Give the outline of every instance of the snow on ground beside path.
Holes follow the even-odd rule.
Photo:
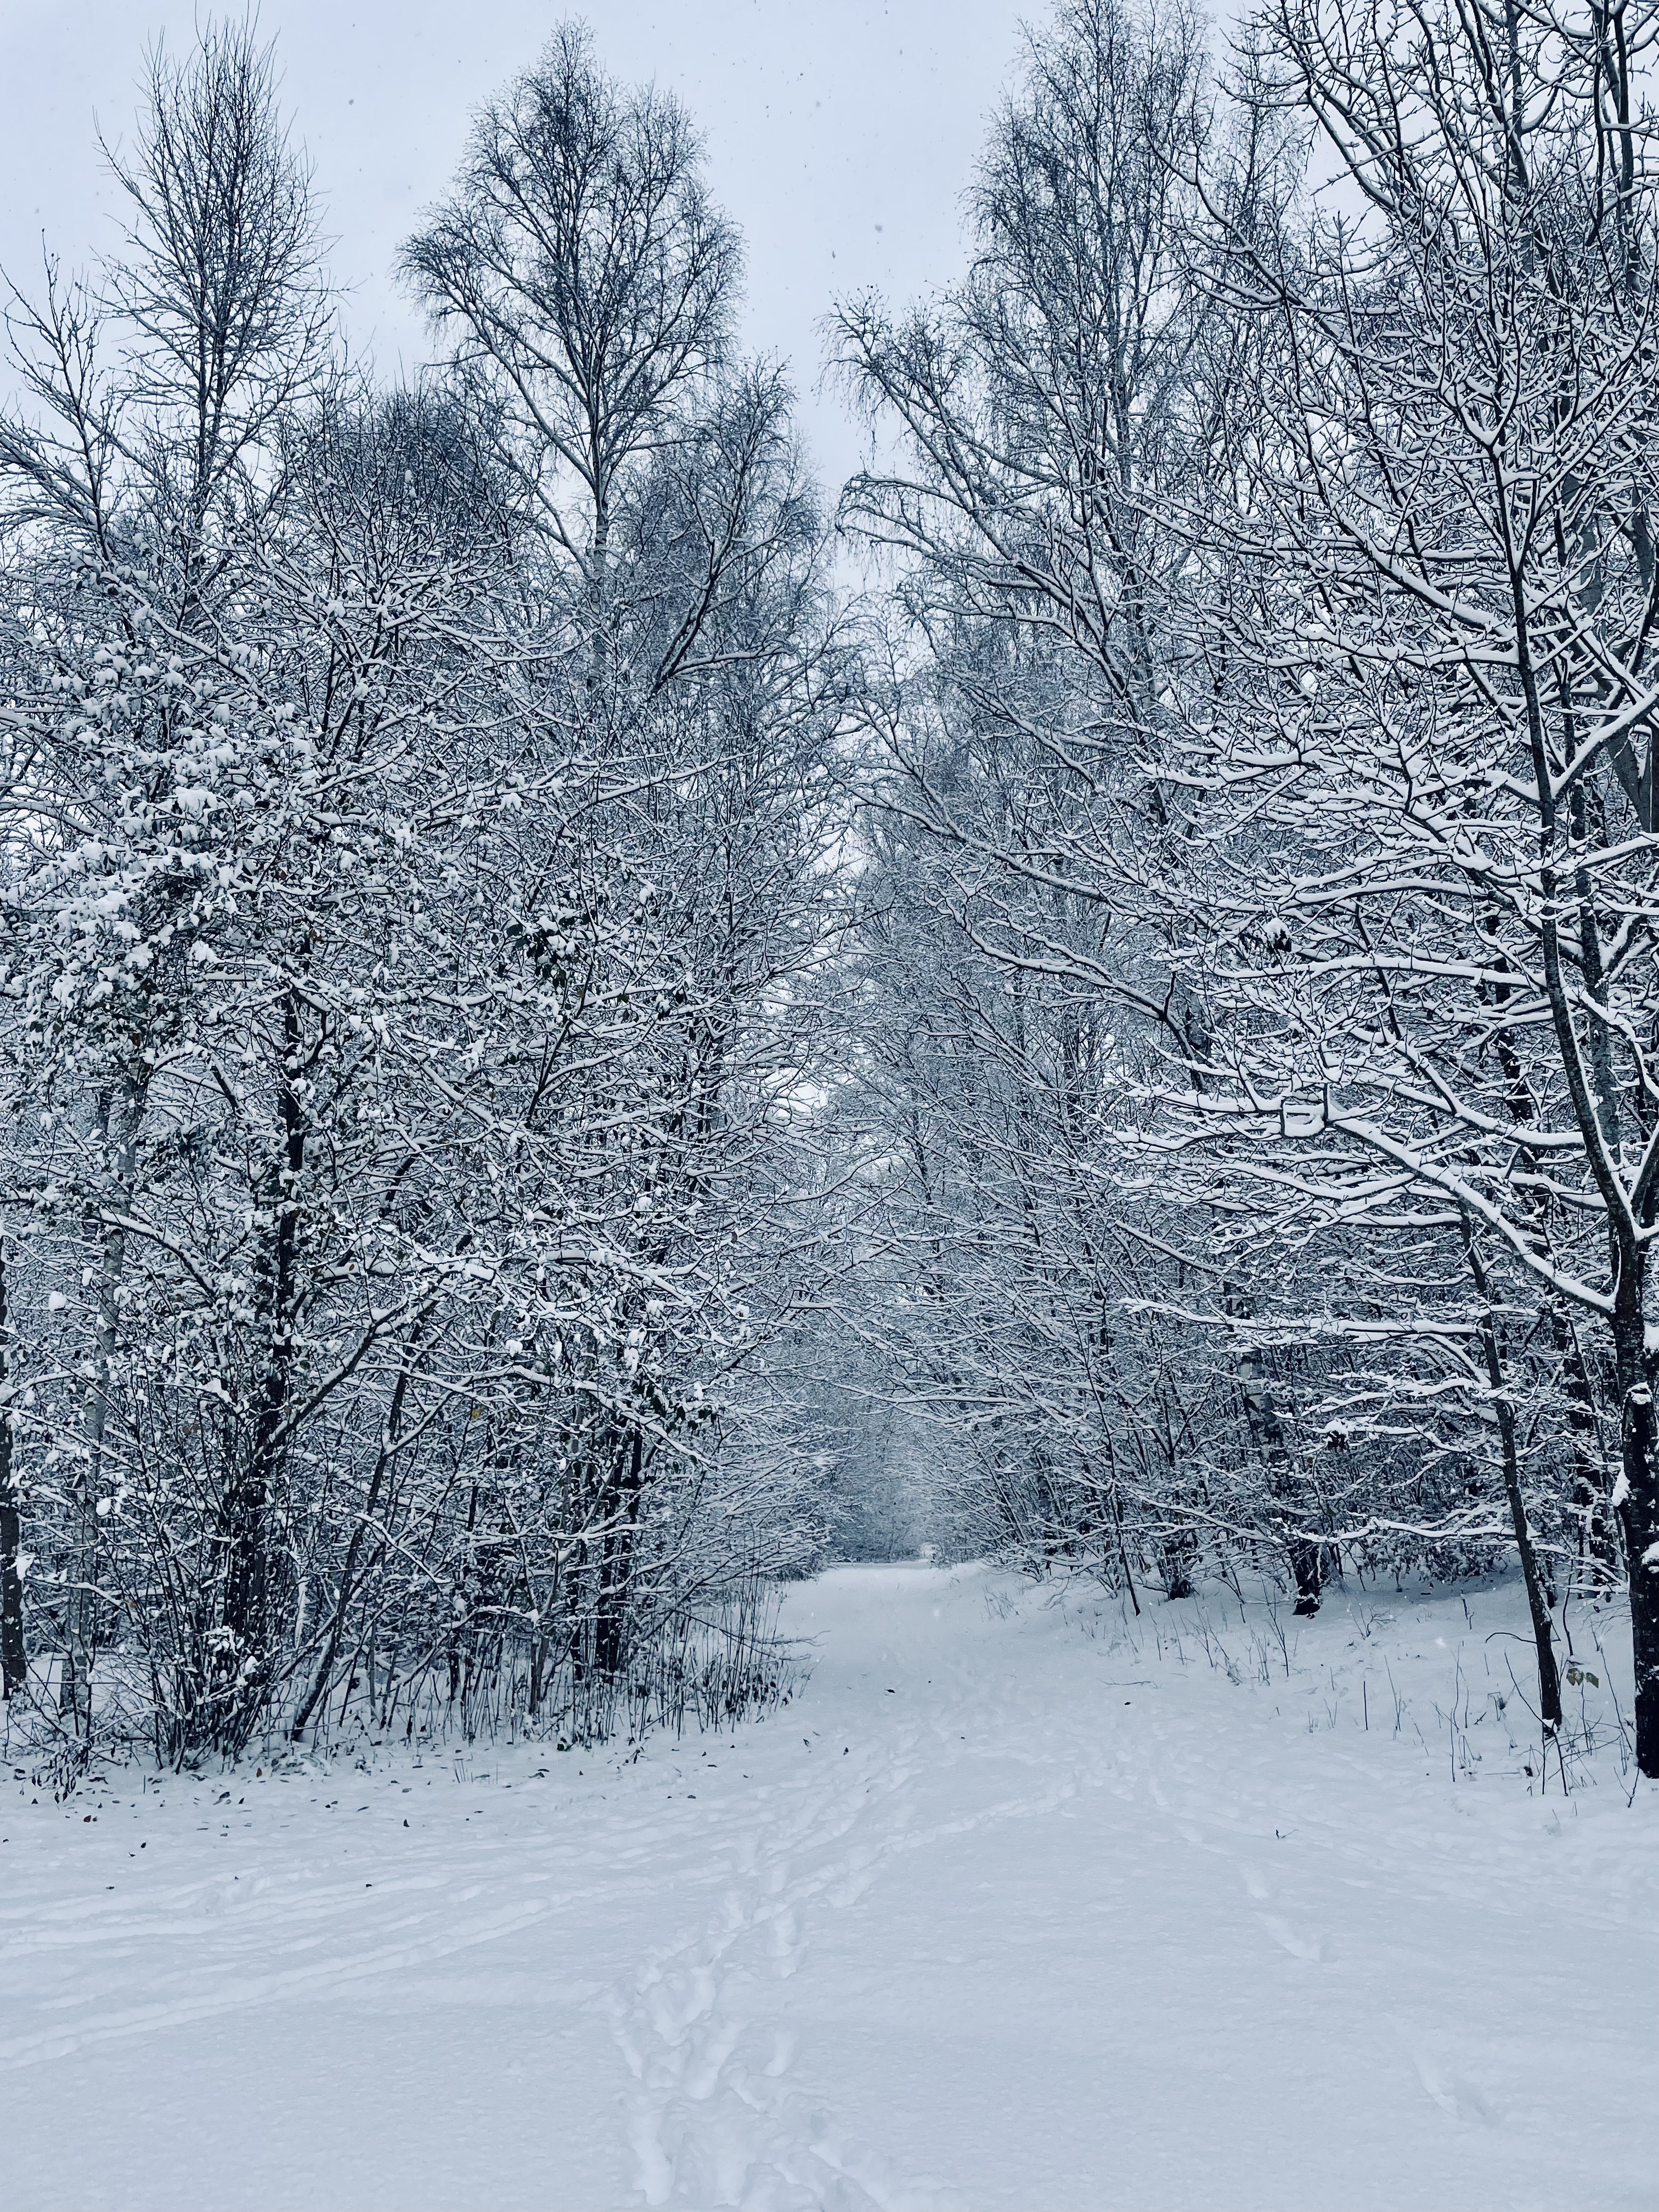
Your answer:
[[[1502,1586],[1426,1601],[1338,1592],[1318,1620],[1299,1624],[1214,1593],[1122,1622],[1116,1604],[920,1567],[839,1569],[791,1593],[786,1626],[816,1641],[812,1681],[787,1710],[724,1738],[653,1744],[641,1759],[477,1747],[210,1782],[119,1771],[64,1807],[14,1778],[0,1815],[0,2201],[12,2212],[199,2207],[266,2212],[593,2212],[639,2204],[844,2211],[1349,2207],[1352,2209],[1650,2207],[1659,1929],[1651,1899],[1659,1791],[1626,1802],[1606,1663],[1575,1620],[1577,1655],[1602,1679],[1580,1686],[1603,1749],[1545,1788],[1504,1659],[1526,1687],[1519,1594]]]

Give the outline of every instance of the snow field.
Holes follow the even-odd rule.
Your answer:
[[[1311,1624],[1216,1593],[1131,1618],[1084,1589],[1034,1593],[981,1571],[840,1569],[792,1592],[785,1625],[817,1653],[808,1689],[782,1713],[725,1738],[650,1744],[641,1757],[454,1746],[210,1780],[120,1771],[63,1807],[14,1775],[0,1821],[0,2106],[9,2209],[178,2207],[580,2212],[643,2204],[786,2212],[993,2212],[993,2208],[1461,2208],[1650,2206],[1653,2177],[1640,2126],[1658,2084],[1651,2013],[1659,1932],[1648,1902],[1659,1791],[1626,1799],[1607,1663],[1628,1650],[1623,1624],[1573,1625],[1594,1751],[1543,1780],[1504,1657],[1525,1688],[1524,1607],[1506,1585],[1427,1600],[1340,1590]]]

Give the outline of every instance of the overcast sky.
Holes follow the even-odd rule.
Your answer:
[[[816,465],[833,485],[854,465],[857,441],[833,398],[814,398],[820,358],[817,323],[836,295],[873,284],[900,301],[949,281],[962,265],[960,204],[991,111],[1016,59],[1021,17],[1042,17],[1040,0],[595,0],[585,9],[603,64],[628,82],[651,77],[679,93],[707,137],[711,185],[748,241],[749,343],[790,361]],[[315,167],[337,280],[352,288],[347,327],[386,371],[425,357],[424,330],[389,275],[398,244],[453,173],[474,106],[534,58],[563,9],[504,0],[265,0],[258,21],[277,43],[287,100]],[[113,199],[96,153],[95,127],[112,138],[130,130],[144,44],[156,32],[187,47],[198,9],[155,0],[0,0],[0,81],[8,87],[6,131],[0,137],[0,267],[33,289],[43,231],[67,266],[81,264],[114,240]]]

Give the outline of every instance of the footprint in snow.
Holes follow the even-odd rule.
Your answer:
[[[768,2076],[775,2079],[784,2075],[793,2063],[797,2047],[797,2039],[793,2029],[785,2027],[775,2031],[773,2051],[763,2069]]]
[[[1422,2087],[1433,2102],[1449,2116],[1463,2122],[1492,2126],[1500,2124],[1503,2116],[1480,2087],[1462,2075],[1437,2067],[1423,2054],[1413,2048],[1410,2053]]]
[[[1293,1957],[1309,1963],[1322,1963],[1327,1954],[1324,1939],[1317,1936],[1307,1936],[1299,1933],[1278,1916],[1261,1912],[1256,1917],[1266,1930],[1279,1946]]]

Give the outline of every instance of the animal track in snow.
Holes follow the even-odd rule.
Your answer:
[[[745,2016],[744,1989],[793,1975],[807,1946],[802,1922],[817,1905],[845,1911],[867,1890],[884,1859],[906,1845],[908,1808],[882,1811],[903,1788],[913,1769],[902,1757],[812,1780],[757,1832],[740,1839],[731,1860],[734,1881],[705,1928],[640,1971],[632,1990],[614,2000],[614,2033],[635,2083],[629,2133],[640,2195],[647,2205],[738,2209],[736,2212],[947,2212],[955,2201],[929,2185],[906,2181],[871,2150],[845,2139],[825,2104],[793,2084],[798,2033]],[[857,1829],[877,1831],[839,1850]]]

